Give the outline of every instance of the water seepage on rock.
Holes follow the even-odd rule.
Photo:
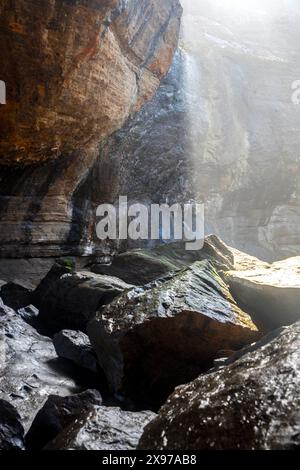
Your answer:
[[[29,431],[26,436],[26,448],[30,450],[36,450],[41,449],[58,435],[69,425],[86,413],[92,410],[94,405],[101,406],[102,404],[102,399],[100,393],[95,390],[88,390],[79,394],[65,397],[54,395],[50,395],[43,407],[36,416]]]
[[[64,330],[54,335],[53,339],[53,343],[57,354],[60,357],[70,360],[79,366],[89,370],[94,373],[97,373],[98,365],[96,355],[93,350],[91,346],[90,341],[87,335],[80,331],[68,330]]]
[[[107,306],[100,309],[95,318],[88,324],[88,333],[92,344],[97,354],[99,362],[105,373],[111,388],[115,392],[123,391],[140,406],[150,405],[154,407],[160,406],[177,385],[187,382],[212,367],[214,359],[220,350],[237,350],[257,339],[259,334],[250,317],[237,306],[224,282],[209,260],[196,263],[168,279],[150,284],[142,288],[136,288],[120,296]]]
[[[168,244],[163,244],[153,249],[138,249],[125,252],[118,255],[114,258],[111,265],[94,264],[90,269],[94,272],[118,277],[126,282],[136,285],[143,285],[153,281],[171,272],[175,272],[180,270],[196,261],[209,258],[219,265],[223,270],[233,269],[234,258],[231,251],[217,236],[211,235],[205,239],[203,250],[191,251],[186,250],[185,243],[180,242],[176,242]]]
[[[11,404],[4,400],[0,399],[0,450],[24,450],[24,430],[21,421],[21,419],[17,411]]]
[[[258,324],[267,332],[284,325],[289,325],[299,320],[300,316],[299,308],[300,302],[300,257],[294,257],[282,261],[276,262],[268,266],[259,266],[253,269],[242,271],[232,271],[226,274],[232,294],[241,306],[247,310]]]
[[[277,337],[271,337],[269,342],[263,341],[259,347],[251,352],[247,352],[233,364],[209,374],[201,376],[191,383],[177,388],[160,411],[158,417],[146,428],[139,444],[140,449],[162,450],[169,449],[175,450],[236,449],[256,449],[261,450],[276,449],[299,449],[300,441],[300,322],[279,331]]]
[[[94,406],[92,411],[84,414],[64,430],[54,441],[45,447],[48,450],[134,450],[137,446],[139,440],[144,428],[156,415],[150,411],[134,412],[123,411],[119,408],[104,407]]]
[[[44,1],[38,3],[34,0],[6,0],[2,2],[0,24],[0,40],[3,45],[3,61],[0,65],[0,76],[7,84],[7,104],[0,109],[0,163],[5,164],[23,165],[51,160],[62,156],[66,158],[74,152],[97,146],[100,141],[122,126],[129,115],[135,113],[156,91],[162,78],[168,70],[176,48],[182,8],[177,0],[166,0],[162,3],[157,0],[147,0],[143,2],[115,0]]]
[[[29,325],[17,314],[10,308],[6,307],[0,298],[0,398],[6,400],[15,406],[20,415],[26,431],[29,427],[36,413],[50,394],[66,395],[76,391],[75,383],[69,377],[66,371],[58,361],[52,341],[48,338],[41,336],[33,327]]]
[[[91,319],[99,308],[104,304],[108,303],[125,290],[133,287],[114,277],[94,274],[89,272],[65,272],[61,275],[53,275],[53,270],[58,270],[58,274],[62,272],[55,266],[42,282],[38,287],[34,297],[38,299],[38,306],[40,311],[39,318],[39,330],[50,334],[58,332],[63,329],[85,330],[87,322]]]

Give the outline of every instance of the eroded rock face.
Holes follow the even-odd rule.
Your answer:
[[[137,412],[130,412],[124,411],[119,408],[114,408],[94,406],[92,411],[87,413],[67,428],[51,443],[45,449],[50,450],[132,450],[136,449],[139,440],[144,428],[156,415],[149,411]]]
[[[24,450],[24,429],[21,422],[21,419],[17,411],[11,404],[4,400],[0,399],[0,450]]]
[[[234,449],[259,450],[280,449],[289,450],[299,448],[300,442],[299,386],[300,382],[300,322],[284,329],[275,339],[246,354],[231,365],[215,372],[200,377],[192,383],[177,388],[160,412],[157,418],[146,428],[139,444],[140,449],[162,450],[166,449],[179,450],[217,450]]]
[[[266,266],[256,266],[249,270],[243,271],[231,271],[225,274],[232,293],[241,306],[246,307],[248,311],[255,320],[266,332],[284,325],[289,325],[299,320],[300,316],[299,308],[300,304],[300,257],[294,257]]]
[[[55,265],[50,272],[37,288],[33,298],[37,299],[37,303],[39,310],[38,324],[40,329],[50,334],[56,333],[63,329],[69,329],[85,331],[87,322],[93,317],[98,309],[103,305],[108,303],[125,290],[133,287],[119,279],[111,276],[99,275],[88,272],[73,272]]]
[[[178,0],[166,0],[162,3],[158,0],[82,0],[74,2],[67,0],[29,0],[3,0],[0,9],[0,41],[4,52],[0,67],[0,79],[7,83],[7,104],[0,107],[0,226],[0,255],[7,257],[32,257],[65,255],[69,253],[82,255],[89,252],[95,233],[86,223],[93,202],[100,203],[98,180],[81,195],[81,188],[99,155],[98,145],[155,94],[161,80],[168,71],[177,44],[181,13],[181,7]],[[82,211],[87,218],[83,224]]]
[[[131,200],[146,204],[185,201],[192,199],[205,202],[206,233],[216,233],[228,244],[269,261],[299,254],[300,199],[299,180],[300,164],[298,155],[300,114],[291,99],[291,85],[299,73],[300,65],[297,45],[299,41],[299,9],[293,1],[277,7],[268,1],[262,0],[258,8],[253,8],[244,2],[236,3],[232,9],[226,2],[182,0],[184,11],[179,52],[175,56],[171,70],[153,99],[130,121],[110,138],[103,147],[97,172],[100,176],[103,200],[114,202],[119,194],[128,195]]]
[[[0,68],[0,76],[7,84],[7,105],[0,108],[0,164],[28,164],[71,154],[76,150],[94,146],[122,125],[129,114],[137,110],[145,100],[152,96],[169,67],[176,46],[181,10],[178,0],[167,0],[162,3],[156,0],[130,1],[109,0],[53,1],[10,1],[4,0],[1,5],[0,40],[4,50]]]
[[[0,298],[0,398],[5,400],[12,404],[20,414],[25,430],[28,429],[36,413],[50,394],[66,395],[77,390],[75,383],[70,377],[66,369],[58,362],[54,347],[51,340],[38,334],[33,327],[24,322],[22,318],[11,309],[4,306]]]
[[[35,450],[41,449],[59,434],[68,426],[83,415],[92,410],[94,406],[101,406],[102,400],[100,393],[95,390],[89,390],[78,394],[65,397],[54,395],[50,395],[43,407],[37,414],[29,431],[26,436],[26,449]]]
[[[105,373],[111,388],[115,392],[121,391],[131,398],[140,406],[151,405],[155,407],[161,405],[176,385],[187,382],[211,367],[220,350],[236,350],[254,341],[258,336],[258,332],[250,317],[238,308],[230,294],[226,285],[209,260],[196,263],[175,275],[170,276],[141,288],[136,288],[120,296],[107,306],[101,309],[88,326],[88,333],[92,344],[97,354],[99,362]]]

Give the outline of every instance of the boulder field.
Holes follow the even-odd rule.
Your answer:
[[[159,250],[134,250],[124,255],[123,260],[138,260],[129,280],[131,264],[121,262],[121,255],[106,266],[104,274],[75,270],[75,266],[56,264],[33,292],[16,285],[0,283],[0,409],[0,449],[112,449],[181,449],[291,449],[299,447],[299,312],[289,304],[287,309],[274,309],[274,298],[268,294],[270,287],[276,290],[280,279],[280,291],[283,299],[292,281],[296,296],[298,271],[296,258],[270,265],[227,246],[215,237],[208,237],[201,252],[186,255],[183,244],[162,245]],[[265,295],[259,311],[256,307],[257,293],[239,299],[231,279],[250,278],[251,271],[261,293]],[[143,267],[147,278],[133,284]],[[116,265],[125,280],[116,277]],[[44,321],[47,326],[44,335],[40,332]],[[70,329],[65,328],[67,318]]]

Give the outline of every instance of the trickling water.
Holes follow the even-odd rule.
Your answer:
[[[273,244],[275,252],[281,244],[295,244],[289,248],[292,255],[299,247],[300,207],[295,202],[295,192],[294,175],[286,173],[286,168],[296,161],[300,142],[300,108],[292,104],[292,83],[300,78],[299,33],[300,5],[296,0],[283,0],[279,2],[268,0],[181,0],[184,9],[180,46],[184,56],[185,69],[183,86],[187,102],[187,119],[189,144],[186,149],[193,166],[192,183],[196,199],[205,201],[207,225],[228,242],[255,253],[251,246],[258,245],[268,247]],[[299,174],[299,167],[296,163],[295,170]]]

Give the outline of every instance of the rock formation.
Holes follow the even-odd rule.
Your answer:
[[[86,413],[92,411],[93,407],[102,405],[102,399],[100,393],[95,390],[88,390],[79,394],[65,397],[54,395],[50,395],[43,407],[37,414],[29,431],[26,436],[26,443],[27,449],[36,450],[41,449],[60,434],[67,427]]]
[[[51,340],[38,334],[34,328],[28,324],[10,308],[4,306],[0,298],[0,398],[10,402],[17,410],[21,417],[25,430],[29,428],[38,409],[46,400],[50,394],[66,395],[76,390],[75,382],[70,377],[69,371],[63,364],[58,362],[54,347]]]
[[[71,361],[81,367],[89,370],[94,373],[97,373],[98,368],[96,356],[91,346],[89,339],[87,335],[80,331],[68,330],[64,330],[54,335],[53,340],[54,347],[58,356]]]
[[[33,300],[40,310],[38,321],[41,330],[50,334],[56,333],[63,329],[78,329],[84,331],[87,323],[101,306],[108,303],[125,290],[133,287],[119,279],[111,276],[99,275],[88,272],[70,272],[70,270],[54,265],[46,277],[42,281],[33,294]]]
[[[214,359],[221,350],[236,350],[260,337],[250,317],[239,308],[231,296],[226,285],[209,260],[196,263],[174,275],[148,285],[128,291],[100,310],[88,326],[88,332],[92,345],[97,353],[100,365],[104,370],[111,388],[115,392],[123,392],[142,406],[149,404],[154,407],[161,405],[177,384],[187,382],[212,366]]]
[[[152,97],[169,68],[177,44],[181,13],[181,7],[178,0],[166,0],[162,3],[158,0],[81,0],[74,2],[67,0],[42,0],[38,4],[33,0],[4,0],[1,4],[0,39],[4,53],[0,66],[0,78],[7,84],[7,104],[0,106],[0,256],[9,258],[55,256],[66,253],[85,254],[89,251],[92,237],[88,224],[82,224],[82,213],[93,199],[98,200],[99,187],[96,180],[90,194],[84,194],[82,199],[76,197],[98,155],[98,145],[114,131],[121,127],[126,119],[140,109],[144,102]]]
[[[11,404],[4,400],[0,399],[0,450],[23,450],[25,446],[24,443],[24,429],[21,423],[21,419],[17,411]]]
[[[290,8],[287,4],[279,10],[273,4],[263,1],[257,9],[248,8],[244,1],[230,10],[225,2],[182,0],[184,10],[179,48],[168,76],[163,81],[155,97],[131,120],[111,137],[102,148],[101,156],[91,178],[99,175],[103,201],[114,203],[119,194],[128,195],[131,201],[147,204],[196,200],[205,202],[206,233],[215,233],[230,245],[269,261],[299,254],[300,200],[300,164],[298,155],[300,116],[298,107],[291,102],[291,85],[296,78],[295,67],[300,65],[297,45],[299,41],[299,10],[295,5]],[[244,21],[241,28],[240,17]]]
[[[150,411],[134,412],[136,413],[126,411],[116,408],[94,406],[92,410],[84,415],[69,426],[56,438],[52,442],[46,446],[46,450],[123,450],[135,450],[144,428],[156,415]]]
[[[268,265],[256,266],[256,268],[244,271],[230,271],[226,275],[231,291],[240,306],[247,306],[247,310],[264,331],[270,331],[281,326],[293,324],[300,319],[299,304],[300,306],[300,257],[294,257]]]
[[[254,450],[290,450],[299,448],[300,442],[299,388],[300,374],[300,322],[281,331],[277,337],[266,344],[243,356],[231,365],[203,376],[191,383],[178,388],[168,400],[155,420],[147,426],[139,444],[140,449],[162,450],[166,449],[179,450]]]
[[[28,305],[15,311],[0,300],[0,449],[38,449],[131,450],[136,448],[141,437],[139,448],[157,450],[229,449],[289,449],[299,447],[299,323],[274,331],[272,325],[299,317],[295,299],[298,289],[295,281],[293,295],[290,286],[284,284],[298,279],[298,260],[292,259],[271,265],[224,245],[217,237],[208,237],[200,252],[184,252],[182,243],[166,244],[151,250],[133,250],[116,257],[116,261],[104,268],[120,275],[140,279],[138,287],[110,275],[76,272],[70,263],[56,263],[33,293],[12,284],[0,284],[7,302],[16,306],[32,301],[34,305]],[[50,339],[39,332],[44,322],[50,332],[69,319],[75,325],[94,316],[87,328],[90,339],[81,331],[63,330]],[[241,288],[244,305],[236,302],[229,289],[229,283],[240,282],[250,279],[254,285],[254,297],[247,294],[251,287]],[[270,302],[276,297],[279,308],[277,312]],[[288,303],[285,315],[280,305],[285,299]],[[266,337],[262,338],[264,330],[272,330]],[[163,404],[158,416],[153,413]],[[102,303],[107,292],[111,295]]]

